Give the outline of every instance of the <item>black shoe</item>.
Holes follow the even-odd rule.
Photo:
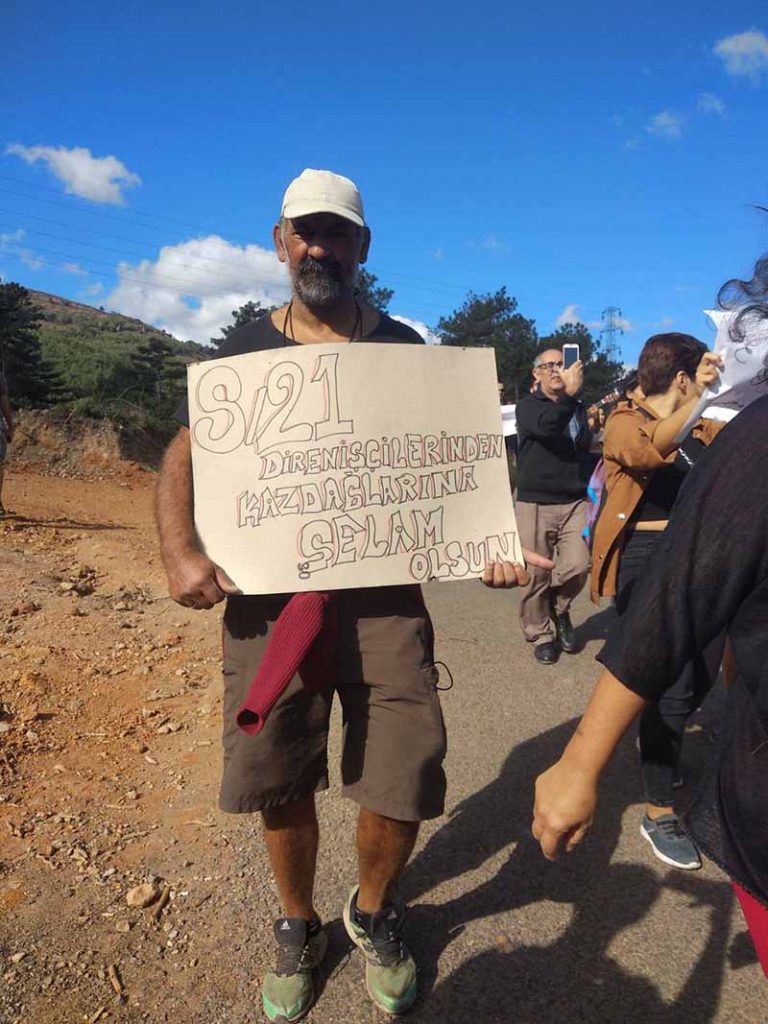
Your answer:
[[[578,649],[578,645],[574,628],[571,622],[568,612],[560,615],[555,615],[555,623],[558,643],[562,650],[567,653],[576,653]]]
[[[539,663],[548,665],[555,664],[557,660],[557,650],[554,642],[549,641],[535,646],[534,651],[534,657]]]

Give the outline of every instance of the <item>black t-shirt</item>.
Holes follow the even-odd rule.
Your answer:
[[[689,827],[704,851],[753,894],[768,903],[768,562],[768,396],[754,402],[734,419],[702,454],[687,480],[645,574],[637,582],[625,616],[613,628],[598,659],[628,688],[644,698],[655,701],[678,679],[685,664],[722,632],[727,633],[733,652],[737,679],[728,696],[728,707],[719,747],[687,818]]]
[[[288,338],[275,327],[268,313],[258,319],[233,330],[216,351],[212,358],[224,358],[284,347],[294,347],[301,344]],[[370,333],[354,341],[354,345],[361,342],[368,343],[425,344],[424,339],[412,328],[382,313],[378,322]],[[184,425],[189,426],[188,407],[186,399],[180,403],[176,413],[177,420]]]
[[[661,466],[652,473],[651,479],[632,515],[632,522],[668,520],[685,479],[706,447],[703,442],[689,434],[684,440],[678,449],[676,457],[672,463]]]

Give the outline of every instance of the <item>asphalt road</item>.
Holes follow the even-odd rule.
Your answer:
[[[7,619],[2,677],[19,707],[48,678],[55,715],[41,715],[39,743],[19,725],[14,796],[3,805],[3,860],[0,891],[0,1002],[25,1008],[0,1016],[1,1024],[71,1024],[95,1018],[127,1024],[253,1024],[261,1020],[260,980],[274,962],[272,927],[278,903],[256,815],[227,816],[216,809],[220,764],[219,612],[200,613],[171,604],[154,547],[149,486],[27,477],[11,479],[13,499],[32,516],[24,530],[4,534],[8,590],[14,602],[36,598],[35,614]],[[544,860],[530,834],[533,781],[560,753],[585,706],[596,674],[594,658],[611,618],[580,599],[573,614],[586,649],[552,667],[538,666],[520,634],[516,592],[494,592],[470,581],[426,587],[436,629],[438,659],[449,665],[455,684],[442,698],[449,737],[447,814],[425,825],[402,886],[411,906],[406,933],[420,968],[421,995],[408,1020],[418,1024],[624,1024],[766,1024],[768,989],[727,882],[712,864],[693,874],[668,868],[655,859],[640,836],[641,788],[633,735],[626,738],[605,775],[597,824],[578,851],[554,865]],[[354,841],[356,808],[338,794],[339,710],[332,719],[332,789],[318,798],[322,830],[316,901],[331,937],[322,991],[308,1019],[314,1024],[366,1024],[383,1018],[366,997],[360,953],[350,948],[341,924],[341,909],[356,876]],[[723,695],[714,691],[685,740],[683,802],[711,748],[707,729],[716,723]],[[176,894],[161,921],[126,906],[126,891],[147,878],[162,879]],[[97,566],[98,590],[80,602],[86,617],[75,616],[59,586],[64,565]],[[105,973],[107,964],[119,965],[129,998],[118,1002]],[[77,527],[78,539],[51,541],[48,531],[62,528],[62,513]],[[119,587],[150,598],[131,610],[115,600]],[[164,736],[146,715],[162,713],[182,728]],[[89,866],[67,855],[76,845]]]
[[[421,996],[409,1019],[426,1024],[470,1021],[527,1024],[554,1019],[561,1024],[676,1021],[760,1024],[768,1019],[768,986],[760,970],[727,881],[712,864],[697,873],[670,869],[654,858],[640,834],[641,788],[633,735],[626,738],[604,778],[598,821],[582,848],[554,865],[544,860],[530,834],[533,779],[560,753],[585,705],[596,675],[595,657],[611,618],[611,611],[598,611],[582,596],[573,614],[585,647],[579,655],[563,656],[555,667],[538,666],[520,634],[515,593],[489,591],[477,583],[431,584],[426,593],[436,626],[438,659],[448,664],[456,682],[442,699],[449,735],[447,816],[426,826],[402,886],[411,906],[407,934],[421,971]],[[330,977],[311,1017],[312,1022],[368,1021],[377,1017],[366,1002],[358,953],[350,955],[338,918],[344,895],[353,878],[353,811],[333,792],[320,799],[325,838],[318,877],[319,905],[331,924]],[[684,751],[682,803],[710,749],[706,726],[716,721],[721,697],[716,691],[696,718]],[[340,741],[337,719],[333,746]]]

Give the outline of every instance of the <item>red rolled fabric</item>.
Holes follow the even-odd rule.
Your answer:
[[[308,592],[294,595],[278,617],[266,650],[247,694],[236,715],[237,726],[243,731],[253,735],[261,731],[269,713],[296,673],[300,671],[303,684],[309,691],[316,692],[333,680],[334,662],[338,617],[334,594],[327,592]]]
[[[732,880],[732,886],[737,896],[749,930],[759,961],[764,973],[768,976],[768,908],[748,893],[736,882]]]

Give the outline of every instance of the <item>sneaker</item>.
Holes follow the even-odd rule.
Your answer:
[[[417,992],[416,965],[401,936],[405,915],[405,908],[390,904],[370,916],[370,928],[366,929],[360,922],[356,902],[358,886],[351,891],[343,912],[343,920],[348,936],[362,951],[366,960],[366,987],[371,999],[387,1013],[395,1015],[405,1012],[413,1005]]]
[[[576,653],[578,649],[578,644],[574,628],[571,622],[568,612],[554,616],[557,638],[560,648],[566,653]]]
[[[274,931],[278,946],[278,958],[275,970],[266,975],[262,988],[263,1008],[269,1020],[281,1024],[291,1024],[302,1019],[311,1009],[315,995],[312,973],[321,962],[326,954],[328,942],[327,936],[318,919],[308,922],[302,918],[290,918],[282,917],[275,922]]]
[[[642,836],[651,844],[655,856],[668,865],[687,870],[695,870],[701,868],[701,861],[699,853],[695,845],[685,833],[676,814],[666,814],[652,820],[646,813],[643,818],[640,830]]]

